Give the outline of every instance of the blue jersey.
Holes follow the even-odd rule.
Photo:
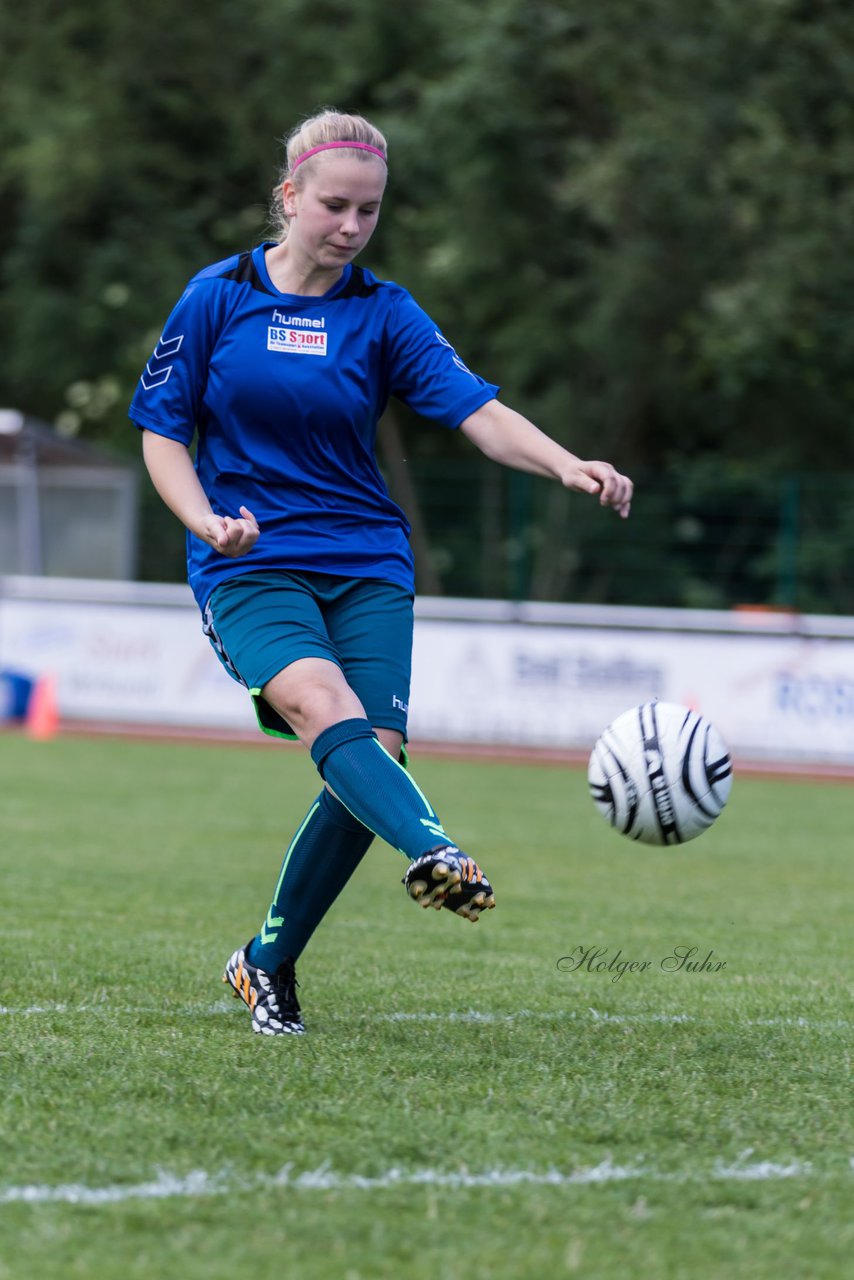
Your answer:
[[[234,575],[271,568],[305,570],[391,581],[414,590],[413,565],[407,518],[389,496],[375,459],[376,427],[390,396],[395,396],[423,416],[453,429],[499,391],[469,371],[407,290],[350,265],[326,295],[315,297],[281,294],[270,281],[263,245],[203,270],[193,278],[172,313],[142,376],[129,411],[134,424],[190,446],[197,432],[195,467],[215,514],[237,518],[242,504],[256,516],[262,534],[250,553],[233,561],[191,534],[187,539],[189,581],[201,608],[219,583]]]

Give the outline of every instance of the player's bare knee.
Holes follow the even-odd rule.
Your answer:
[[[291,726],[303,741],[309,744],[324,729],[342,720],[363,716],[364,711],[357,697],[343,679],[311,678],[297,680],[282,678],[286,673],[281,673],[264,687],[264,697]]]

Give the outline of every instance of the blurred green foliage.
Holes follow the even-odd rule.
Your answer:
[[[140,370],[187,278],[199,268],[264,238],[268,200],[281,158],[280,138],[300,117],[327,103],[372,115],[390,138],[391,179],[384,219],[364,262],[411,289],[472,367],[502,385],[504,398],[580,455],[602,456],[680,495],[677,526],[707,528],[698,506],[711,478],[735,485],[716,500],[736,527],[742,502],[737,476],[775,493],[799,473],[851,473],[854,388],[854,258],[847,250],[854,211],[854,11],[847,0],[711,0],[702,6],[675,0],[438,0],[412,7],[381,0],[215,0],[176,8],[159,0],[134,8],[119,0],[36,0],[17,8],[0,7],[0,401],[53,421],[66,432],[135,451],[125,412]],[[577,579],[554,566],[580,554],[569,525],[594,518],[560,493],[529,499],[532,481],[492,476],[487,468],[449,516],[477,571],[479,594],[501,578],[486,567],[497,554],[496,493],[512,509],[510,528],[525,532],[526,589],[560,599]],[[417,471],[468,463],[458,441],[403,416],[405,448]],[[797,552],[805,564],[851,555],[851,522],[840,519]],[[626,600],[654,594],[658,551],[613,589]],[[672,604],[705,595],[732,602],[727,587],[674,580]],[[781,537],[776,514],[758,558],[773,562]],[[797,534],[806,508],[789,506]],[[143,572],[161,573],[146,551]],[[632,563],[626,536],[616,554]],[[834,612],[838,594],[817,603]]]

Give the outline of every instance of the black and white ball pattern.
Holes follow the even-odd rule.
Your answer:
[[[587,778],[592,799],[602,816],[623,835],[650,845],[680,844],[695,838],[712,825],[728,802],[732,781],[731,758],[717,729],[704,717],[682,705],[654,700],[624,712],[605,729],[592,750]]]

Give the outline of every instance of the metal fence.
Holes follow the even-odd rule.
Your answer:
[[[0,409],[0,574],[16,574],[123,579],[133,576],[136,568],[138,464],[122,464],[113,457],[75,441],[64,440],[47,425],[14,409]]]
[[[409,468],[426,536],[417,547],[421,591],[457,596],[697,608],[767,607],[826,614],[854,614],[854,474],[820,475],[711,474],[708,467],[675,475],[639,474],[631,518],[624,522],[581,495],[569,495],[552,482],[505,470],[475,458],[456,464],[414,461]]]

